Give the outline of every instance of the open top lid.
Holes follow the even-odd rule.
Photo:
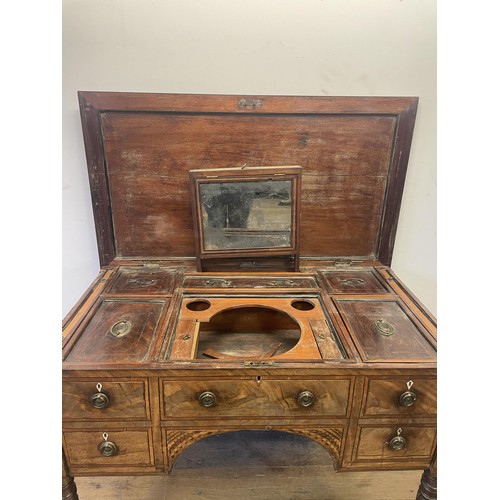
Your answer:
[[[417,97],[317,97],[202,95],[105,92],[78,92],[101,266],[107,265],[115,258],[150,258],[195,257],[196,252],[190,191],[189,171],[197,169],[300,165],[302,169],[300,220],[301,257],[368,259],[390,266],[418,101]]]

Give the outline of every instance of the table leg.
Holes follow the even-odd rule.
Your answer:
[[[433,457],[432,461],[429,468],[424,471],[422,476],[420,486],[417,495],[416,500],[437,500],[437,451]]]
[[[73,476],[69,475],[67,464],[63,453],[62,462],[62,500],[78,500],[77,488]]]

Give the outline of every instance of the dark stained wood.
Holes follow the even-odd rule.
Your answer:
[[[386,294],[388,291],[383,282],[377,278],[373,272],[369,271],[320,271],[320,274],[325,278],[328,283],[331,293],[336,294],[374,294],[379,293]]]
[[[392,155],[392,165],[389,173],[387,197],[385,203],[385,211],[382,223],[378,250],[377,255],[381,263],[388,265],[391,263],[394,246],[403,190],[404,186],[405,176],[402,172],[406,172],[406,168],[409,160],[411,142],[415,123],[418,101],[414,99],[403,112],[398,115],[397,131],[395,133],[396,138]]]
[[[98,362],[114,361],[117,357],[123,362],[129,361],[136,362],[144,361],[147,357],[152,343],[161,314],[166,303],[162,301],[148,301],[114,300],[108,299],[103,301],[84,330],[80,333],[80,337],[68,356],[69,361]],[[130,321],[130,332],[121,337],[112,335],[111,330],[113,326],[122,321]]]
[[[63,452],[62,459],[62,500],[78,500],[77,488],[74,479],[74,477],[70,475],[65,456]]]
[[[110,208],[109,191],[104,153],[102,149],[100,117],[100,111],[79,93],[79,104],[89,179],[98,248],[101,265],[106,265],[113,259],[116,254],[113,237],[113,229]]]
[[[366,362],[373,362],[378,361],[382,362],[403,360],[407,362],[416,361],[429,361],[434,362],[436,358],[436,351],[422,332],[396,301],[362,300],[342,300],[335,301],[345,317],[361,355]],[[393,327],[394,334],[385,335],[376,329],[375,322],[381,320]]]
[[[148,295],[155,294],[171,294],[174,288],[175,270],[126,269],[122,269],[118,274],[108,292],[112,294],[144,294]]]
[[[189,169],[294,164],[303,166],[301,239],[303,256],[355,256],[367,258],[379,257],[384,264],[390,263],[417,103],[417,98],[343,98],[268,96],[249,100],[264,103],[256,107],[239,105],[246,97],[79,92],[96,221],[100,221],[96,227],[102,265],[109,263],[114,256],[189,256],[195,254],[188,177]]]
[[[421,481],[417,495],[416,500],[437,500],[437,456],[436,452],[435,452],[429,468],[425,469],[425,470],[422,476]]]

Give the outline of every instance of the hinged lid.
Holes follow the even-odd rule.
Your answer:
[[[302,165],[301,216],[301,257],[337,257],[349,260],[376,259],[389,266],[391,260],[418,99],[413,97],[317,97],[190,95],[99,92],[79,92],[79,100],[101,265],[106,265],[117,257],[154,259],[196,256],[188,172],[193,169],[293,165]]]

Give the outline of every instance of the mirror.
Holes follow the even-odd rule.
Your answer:
[[[288,254],[294,261],[298,252],[298,236],[299,202],[301,167],[259,167],[204,169],[190,171],[191,187],[197,256],[200,260],[207,259],[237,258],[238,256],[268,258],[282,255],[282,261]]]
[[[291,228],[292,216],[291,211],[292,181],[288,180],[283,181],[270,179],[269,180],[242,182],[224,182],[200,183],[200,193],[202,208],[203,246],[205,250],[218,250],[260,248],[291,247]]]

